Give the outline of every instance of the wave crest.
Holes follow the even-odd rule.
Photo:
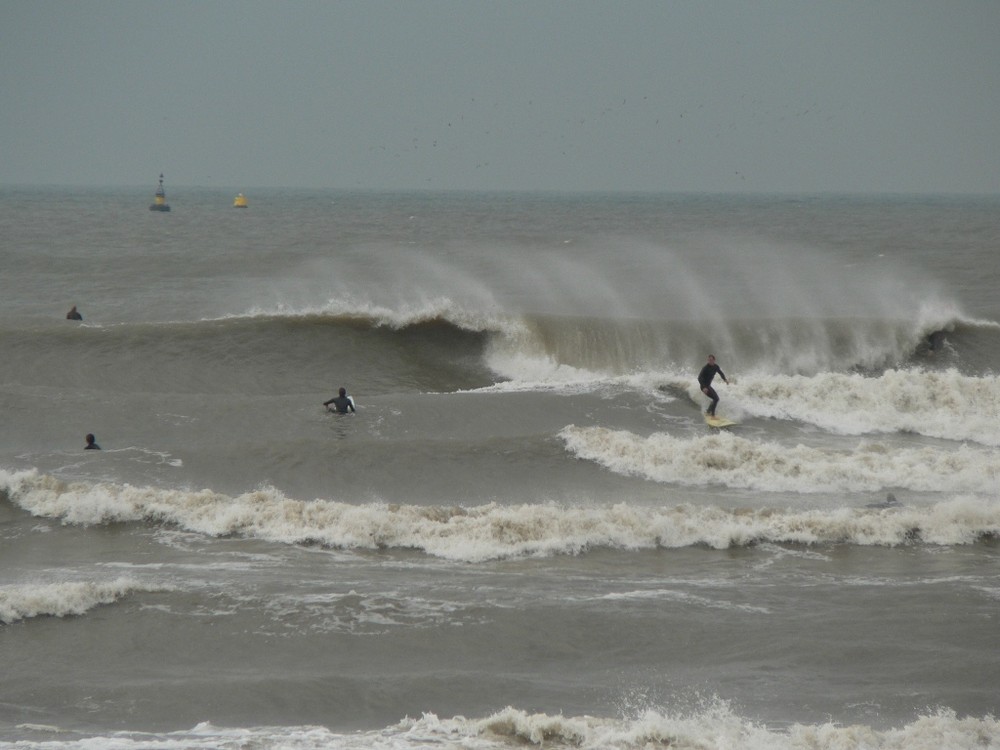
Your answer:
[[[650,707],[623,718],[534,713],[510,706],[484,718],[456,716],[442,719],[430,711],[382,729],[341,734],[319,726],[261,726],[250,728],[227,728],[203,722],[189,730],[164,733],[114,733],[108,738],[115,747],[144,750],[178,746],[195,750],[250,746],[264,748],[397,748],[401,750],[435,747],[460,747],[481,750],[506,750],[512,747],[572,747],[581,750],[633,750],[637,748],[690,748],[729,747],[750,750],[837,750],[862,747],[874,750],[909,750],[916,748],[967,750],[991,746],[1000,739],[1000,723],[994,716],[960,716],[949,707],[928,711],[902,727],[883,729],[857,724],[794,724],[782,730],[741,716],[728,702],[718,698],[696,698],[692,708]],[[83,750],[94,746],[94,739],[59,741],[58,747]],[[39,742],[23,741],[17,744],[25,749],[53,747],[55,743],[47,737]],[[22,724],[18,727],[44,734],[61,732],[57,727]]]
[[[1000,378],[994,375],[979,377],[965,376],[953,368],[943,371],[889,370],[876,377],[864,377],[858,374],[824,373],[812,378],[797,376],[773,376],[765,378],[747,378],[741,381],[738,392],[734,391],[742,409],[755,416],[802,420],[838,434],[859,434],[885,432],[909,432],[942,439],[972,441],[995,447],[1000,445],[1000,427],[995,416],[1000,412]]]
[[[205,490],[197,492],[108,484],[65,484],[33,472],[5,476],[0,471],[0,484],[11,501],[33,514],[85,525],[130,522],[162,523],[213,536],[237,535],[290,544],[313,544],[354,550],[411,549],[449,560],[472,563],[516,557],[578,554],[597,547],[633,550],[703,545],[719,549],[765,542],[816,544],[898,545],[916,541],[944,545],[967,544],[1000,535],[1000,504],[973,496],[955,498],[926,507],[903,507],[883,509],[841,507],[829,510],[734,509],[686,504],[651,508],[622,503],[607,507],[546,504],[501,505],[494,503],[474,507],[399,505],[380,503],[355,505],[329,500],[301,501],[288,498],[271,487],[233,497]]]
[[[872,492],[892,487],[924,492],[979,492],[993,487],[996,477],[993,452],[964,445],[952,452],[930,448],[890,448],[876,441],[865,441],[851,451],[829,451],[802,445],[789,446],[775,442],[749,440],[727,431],[693,438],[678,437],[663,433],[642,436],[626,431],[597,427],[579,427],[571,425],[560,432],[569,451],[578,457],[593,461],[618,474],[686,486],[720,486],[776,492],[814,493],[839,492],[845,493]]]
[[[778,750],[809,747],[818,750],[848,747],[862,747],[890,750],[919,747],[975,748],[1000,738],[1000,723],[992,716],[960,718],[954,710],[943,708],[924,714],[911,723],[898,729],[877,730],[863,725],[842,726],[831,723],[819,725],[792,725],[786,730],[775,729],[740,716],[727,702],[717,698],[700,700],[698,706],[689,710],[647,709],[634,718],[612,719],[587,716],[569,716],[532,713],[510,707],[484,719],[456,718],[444,721],[432,714],[403,722],[395,729],[407,737],[440,737],[448,743],[459,737],[477,737],[476,747],[491,748],[509,747],[510,743],[544,746],[551,744],[589,749],[655,747],[697,748],[706,747],[738,747],[750,750]]]
[[[26,584],[0,587],[0,623],[9,624],[19,620],[45,616],[65,617],[72,615],[81,615],[98,606],[116,602],[138,590],[160,590],[146,588],[136,580],[124,576],[105,582],[66,582],[42,584]]]

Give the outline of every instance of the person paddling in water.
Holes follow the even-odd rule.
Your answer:
[[[729,382],[719,366],[716,362],[714,355],[708,355],[707,364],[702,368],[698,376],[698,382],[702,392],[711,399],[711,403],[706,411],[707,416],[714,417],[717,405],[719,401],[719,396],[712,387],[712,380],[717,373],[728,386]]]
[[[353,398],[346,394],[346,389],[341,386],[337,396],[323,403],[327,409],[335,411],[340,414],[344,414],[356,411]],[[333,404],[333,409],[330,408]]]

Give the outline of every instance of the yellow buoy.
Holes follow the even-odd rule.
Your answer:
[[[164,212],[170,211],[170,206],[166,203],[165,192],[163,186],[163,175],[161,172],[159,179],[159,185],[154,195],[154,203],[149,206],[149,210]]]
[[[241,193],[234,198],[233,206],[239,208],[247,208],[247,201],[245,196]]]

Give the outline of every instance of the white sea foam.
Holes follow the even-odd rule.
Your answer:
[[[419,597],[411,593],[391,592],[375,594],[360,593],[352,590],[342,593],[325,593],[309,595],[270,596],[265,598],[249,597],[242,604],[270,613],[272,624],[258,626],[261,630],[280,637],[294,636],[306,632],[339,632],[371,635],[399,628],[415,629],[447,626],[456,627],[476,620],[476,615],[464,612],[465,606],[459,602]]]
[[[951,369],[940,372],[913,370],[889,370],[877,377],[867,377],[857,374],[823,373],[812,377],[794,376],[746,376],[725,393],[727,407],[753,416],[800,420],[839,434],[859,434],[902,431],[951,440],[967,440],[995,447],[1000,446],[1000,376],[970,377]]]
[[[1000,733],[1000,724],[991,716],[980,718],[958,718],[954,712],[943,710],[924,716],[899,730],[878,731],[864,726],[846,727],[830,724],[808,726],[794,725],[784,732],[740,717],[725,701],[709,701],[697,711],[674,714],[651,708],[634,719],[610,720],[591,717],[570,717],[535,714],[509,708],[474,724],[478,737],[494,736],[534,745],[553,743],[582,748],[630,748],[654,745],[676,748],[743,748],[750,750],[813,749],[859,747],[888,750],[928,750],[946,747],[955,750],[979,747],[985,738],[996,738]]]
[[[831,723],[774,728],[740,716],[727,702],[717,699],[701,699],[695,707],[684,711],[650,707],[626,718],[611,718],[532,713],[511,706],[484,718],[440,718],[431,712],[379,730],[339,733],[317,726],[226,728],[204,722],[189,730],[166,733],[115,732],[99,737],[76,738],[55,727],[22,724],[19,728],[45,737],[38,740],[0,741],[0,750],[88,750],[97,746],[105,750],[234,750],[251,746],[263,750],[415,750],[457,746],[469,750],[507,750],[520,747],[572,747],[581,750],[632,750],[636,748],[665,747],[689,750],[712,748],[739,748],[743,750],[940,750],[977,750],[1000,742],[1000,723],[994,716],[963,716],[944,708],[923,714],[904,726],[886,729]]]
[[[710,701],[695,711],[674,713],[650,708],[634,719],[613,720],[590,717],[569,717],[529,713],[509,708],[474,724],[477,736],[501,738],[534,745],[551,743],[582,748],[630,748],[654,745],[676,748],[743,748],[750,750],[813,749],[859,747],[887,750],[929,750],[975,748],[1000,736],[1000,725],[992,716],[959,718],[954,712],[946,710],[923,716],[901,729],[879,731],[863,726],[845,727],[833,724],[807,726],[794,725],[784,732],[740,717],[725,701]]]
[[[648,600],[682,602],[687,605],[697,607],[748,612],[762,614],[770,613],[769,608],[743,604],[735,604],[729,601],[694,595],[684,591],[665,589],[657,589],[653,590],[635,590],[602,595],[600,598],[607,601],[625,601]]]
[[[478,389],[477,392],[514,392],[523,391],[532,392],[555,391],[566,394],[591,391],[610,381],[608,374],[597,372],[560,363],[553,357],[543,354],[530,355],[521,351],[506,351],[496,346],[486,357],[487,365],[504,380],[493,385]]]
[[[63,617],[73,615],[81,615],[100,605],[113,603],[138,590],[163,590],[159,587],[149,588],[132,578],[120,577],[110,581],[80,581],[0,586],[0,623],[9,624],[19,620],[45,616]]]
[[[654,481],[690,486],[716,485],[765,491],[806,493],[833,492],[870,492],[890,488],[942,492],[994,492],[997,488],[997,468],[994,451],[961,444],[953,450],[933,447],[907,448],[891,447],[869,438],[847,452],[744,438],[726,431],[692,438],[660,433],[645,435],[599,427],[568,426],[559,433],[571,453],[623,475],[638,476]]]
[[[995,497],[959,496],[925,507],[872,508],[842,507],[824,510],[734,509],[686,504],[654,508],[623,503],[610,506],[569,506],[553,504],[485,505],[472,507],[369,504],[355,505],[327,500],[303,501],[291,499],[271,487],[233,497],[205,490],[198,492],[112,484],[66,483],[28,471],[13,475],[0,471],[0,487],[13,502],[37,516],[60,518],[66,523],[89,525],[126,522],[164,523],[211,536],[239,535],[292,544],[318,544],[340,549],[415,549],[447,560],[474,562],[514,557],[580,553],[596,546],[630,550],[706,545],[720,549],[767,541],[804,544],[841,542],[864,545],[896,545],[916,541],[944,545],[966,544],[1000,535],[1000,504]],[[729,462],[729,450],[719,450],[720,462]],[[735,440],[721,435],[713,440]]]

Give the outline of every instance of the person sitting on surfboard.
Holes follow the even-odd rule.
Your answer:
[[[73,305],[70,311],[66,315],[66,319],[71,320],[82,321],[83,319],[81,313],[77,310],[77,306]]]
[[[332,403],[336,412],[340,414],[344,414],[356,411],[353,398],[346,394],[346,389],[341,386],[337,396],[323,403],[329,410]]]
[[[85,450],[101,450],[100,447],[96,442],[94,434],[88,433],[85,438],[86,440]]]
[[[717,373],[725,383],[730,384],[725,375],[717,364],[714,355],[709,355],[707,363],[701,370],[698,376],[698,381],[702,392],[711,399],[711,403],[706,412],[707,415],[714,417],[716,408],[720,398],[711,385],[714,377]]]

